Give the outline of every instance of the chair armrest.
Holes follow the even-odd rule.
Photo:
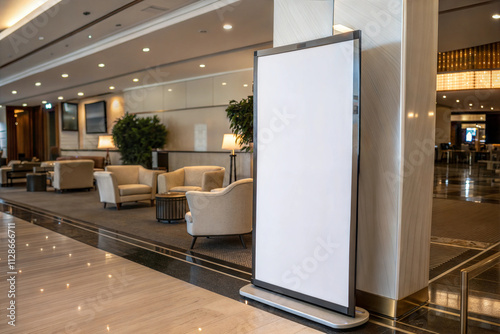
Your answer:
[[[110,203],[121,203],[118,187],[118,183],[115,176],[112,172],[94,172],[94,177],[96,181],[99,192],[101,202]]]
[[[182,168],[172,172],[165,173],[158,175],[158,193],[164,193],[168,192],[171,188],[180,186],[184,186],[184,168],[183,170]]]
[[[144,168],[141,167],[139,170],[139,183],[142,184],[150,186],[152,189],[152,195],[151,199],[154,199],[156,194],[157,184],[157,178],[161,171],[151,170]]]
[[[203,174],[202,183],[202,191],[210,191],[215,188],[221,188],[223,183],[225,171],[224,167],[223,169],[216,171],[210,171],[206,172]]]

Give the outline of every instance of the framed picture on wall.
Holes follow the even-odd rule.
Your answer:
[[[89,104],[85,104],[86,122],[86,134],[99,133],[107,133],[106,106],[106,101],[100,101],[93,103]]]
[[[65,131],[78,131],[78,104],[74,103],[69,103],[66,102],[62,103],[62,130]]]

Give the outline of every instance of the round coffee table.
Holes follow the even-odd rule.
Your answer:
[[[177,222],[185,219],[185,215],[187,211],[187,202],[186,197],[184,193],[176,192],[168,192],[170,193],[158,194],[156,196],[156,219],[160,222],[165,221],[170,222]]]

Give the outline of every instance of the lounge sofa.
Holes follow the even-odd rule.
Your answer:
[[[92,189],[94,186],[94,180],[93,176],[94,170],[94,160],[76,160],[74,161],[56,161],[54,164],[54,170],[52,173],[52,185],[56,191],[61,191],[72,189]]]
[[[61,157],[57,157],[56,161],[75,160],[93,160],[94,162],[94,171],[104,171],[105,167],[104,162],[105,164],[105,157],[97,156],[59,156]]]
[[[225,172],[225,168],[217,166],[191,166],[178,169],[172,172],[164,173],[158,176],[158,193],[177,192],[198,191],[210,191],[213,189],[222,187]]]
[[[137,165],[124,165],[122,166],[107,166],[106,171],[96,172],[94,174],[99,192],[101,202],[104,203],[104,209],[108,203],[115,204],[118,211],[121,207],[121,204],[125,202],[132,202],[146,200],[150,201],[152,207],[153,206],[157,187],[157,176],[160,172],[158,171],[145,169],[144,167]]]

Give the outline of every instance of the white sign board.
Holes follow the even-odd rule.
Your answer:
[[[354,312],[355,240],[357,216],[357,199],[359,119],[359,32],[346,34],[292,46],[256,52],[255,133],[255,212],[253,281],[254,285],[353,316]]]

